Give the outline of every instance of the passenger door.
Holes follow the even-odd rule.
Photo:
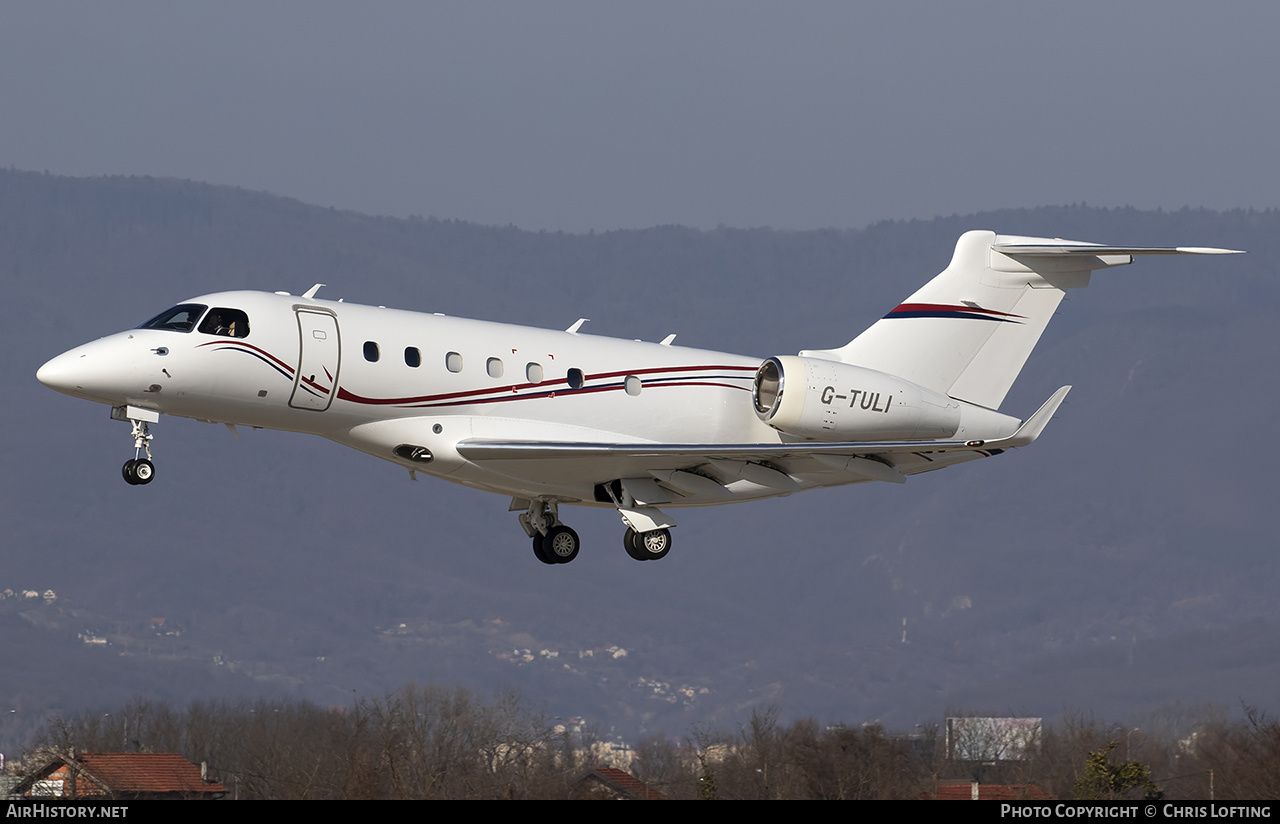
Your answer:
[[[340,343],[337,319],[333,314],[317,310],[298,308],[296,312],[300,333],[300,355],[293,393],[288,404],[295,408],[322,411],[329,408],[337,387],[340,362]]]

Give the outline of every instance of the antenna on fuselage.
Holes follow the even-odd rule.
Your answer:
[[[302,297],[306,299],[313,299],[320,288],[321,288],[327,284],[317,283],[303,294]]]

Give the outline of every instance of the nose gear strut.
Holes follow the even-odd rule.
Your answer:
[[[159,415],[154,411],[131,406],[112,408],[112,419],[127,420],[132,424],[132,434],[134,441],[135,457],[125,462],[122,468],[122,474],[125,481],[131,485],[146,485],[154,479],[155,470],[150,447],[150,442],[154,436],[149,431],[149,423],[158,421]]]

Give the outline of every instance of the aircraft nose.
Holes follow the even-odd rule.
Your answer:
[[[106,403],[117,403],[137,381],[136,348],[131,340],[116,335],[74,348],[46,362],[36,373],[37,380],[49,388],[76,397]]]
[[[78,388],[82,388],[83,382],[80,378],[83,371],[83,361],[85,354],[74,350],[62,354],[50,360],[40,367],[36,374],[37,380],[51,389],[68,394],[75,394]]]

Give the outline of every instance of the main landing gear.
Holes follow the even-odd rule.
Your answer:
[[[519,514],[519,521],[531,539],[534,553],[538,560],[548,565],[568,563],[577,557],[581,546],[578,534],[573,529],[559,522],[557,502],[529,501],[528,511]],[[641,561],[662,559],[669,553],[672,542],[670,529],[662,528],[639,532],[628,526],[623,537],[624,549],[631,558]]]
[[[576,532],[559,521],[557,504],[534,500],[530,502],[529,510],[519,516],[520,523],[532,540],[533,550],[538,560],[546,564],[556,564],[569,563],[577,557],[580,549],[580,539]]]

